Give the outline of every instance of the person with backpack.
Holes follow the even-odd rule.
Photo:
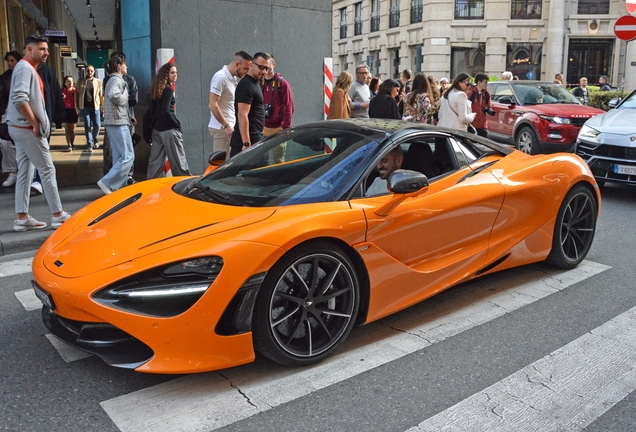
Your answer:
[[[494,117],[495,113],[492,109],[492,105],[491,96],[488,90],[489,77],[484,73],[477,73],[475,76],[475,84],[468,93],[468,98],[471,105],[472,112],[475,113],[475,117],[471,125],[476,129],[477,135],[488,138],[488,122],[487,115]]]
[[[267,137],[276,133],[281,130],[291,127],[292,117],[294,109],[294,104],[290,86],[287,80],[283,78],[280,73],[275,73],[276,62],[273,55],[269,54],[270,60],[270,68],[261,81],[260,84],[263,95],[263,101],[265,108],[265,125],[263,131],[263,135]]]

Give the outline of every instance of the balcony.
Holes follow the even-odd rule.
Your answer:
[[[578,14],[583,15],[609,14],[609,0],[598,0],[593,2],[589,0],[579,0],[578,5]]]
[[[346,39],[347,37],[347,25],[346,23],[340,25],[340,39]]]
[[[511,7],[511,19],[541,19],[542,5],[542,0],[512,0]]]
[[[375,32],[380,30],[380,18],[379,13],[376,15],[372,15],[370,25],[370,30],[371,32]]]
[[[356,19],[354,25],[354,35],[357,36],[361,35],[362,33],[362,20],[360,19]]]

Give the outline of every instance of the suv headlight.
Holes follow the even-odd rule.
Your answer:
[[[588,138],[586,139],[596,140],[598,136],[601,132],[588,126],[584,124],[581,128],[579,132],[579,137]]]
[[[540,118],[541,118],[552,123],[559,124],[571,124],[571,120],[568,118],[541,115]]]
[[[211,256],[192,259],[166,265],[139,273],[118,281],[92,295],[96,302],[114,308],[151,316],[165,317],[176,316],[186,311],[196,303],[215,280],[222,268],[224,263],[222,258],[217,256]]]

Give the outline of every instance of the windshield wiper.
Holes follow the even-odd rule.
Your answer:
[[[193,190],[198,190],[208,197],[211,198],[220,203],[226,204],[232,202],[232,199],[228,196],[219,192],[215,191],[208,186],[201,185],[200,183],[196,182],[191,185],[189,192]]]

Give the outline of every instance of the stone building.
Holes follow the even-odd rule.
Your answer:
[[[408,68],[415,72],[422,71],[438,78],[452,77],[463,70],[472,74],[480,72],[499,77],[503,71],[508,70],[521,79],[553,80],[556,73],[564,73],[567,83],[578,84],[580,76],[587,76],[590,84],[597,83],[600,75],[607,75],[612,85],[620,87],[625,76],[625,90],[632,90],[636,85],[636,61],[632,67],[631,60],[636,60],[636,48],[616,38],[613,25],[619,17],[627,14],[625,0],[333,0],[333,67],[336,74],[343,70],[353,70],[357,64],[365,63],[370,66],[372,74],[387,78],[397,78],[401,71]],[[629,45],[626,64],[625,49]]]

